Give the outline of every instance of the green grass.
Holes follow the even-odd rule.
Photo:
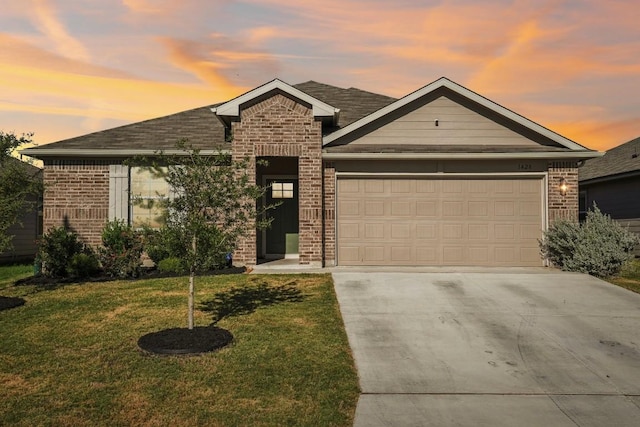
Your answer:
[[[186,278],[66,285],[50,291],[24,286],[0,285],[0,295],[22,297],[28,301],[24,306],[0,312],[0,424],[24,426],[39,425],[74,426],[121,425],[162,426],[329,425],[352,425],[358,393],[357,377],[336,301],[330,275],[230,275],[199,278],[196,283],[197,301],[203,303],[239,295],[237,288],[260,289],[297,289],[303,297],[301,301],[273,298],[253,302],[230,299],[244,305],[244,309],[226,309],[215,312],[196,311],[196,326],[211,324],[213,315],[222,317],[217,326],[230,330],[235,338],[233,345],[216,352],[194,357],[160,357],[147,354],[137,348],[137,339],[142,335],[167,328],[186,326]]]
[[[0,287],[12,283],[16,280],[27,277],[33,274],[33,264],[17,264],[13,265],[0,265]]]
[[[608,280],[611,283],[625,288],[637,293],[640,293],[640,259],[636,259],[627,264],[622,270],[619,275],[606,280]]]

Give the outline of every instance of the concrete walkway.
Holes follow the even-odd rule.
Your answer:
[[[337,295],[359,375],[362,392],[356,411],[355,426],[640,426],[640,296],[585,275],[552,271],[483,270],[476,272],[409,272],[393,273],[386,270],[368,273],[335,269],[333,275]]]

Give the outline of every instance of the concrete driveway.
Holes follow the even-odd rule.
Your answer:
[[[424,273],[379,271],[367,273],[344,271],[333,272],[337,295],[359,375],[362,392],[356,411],[355,426],[640,426],[640,296],[586,275],[540,270],[485,270],[481,272]]]

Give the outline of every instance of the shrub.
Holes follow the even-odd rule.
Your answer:
[[[100,269],[98,260],[95,254],[91,250],[79,253],[73,255],[67,267],[67,272],[69,276],[79,278],[87,278],[97,273]]]
[[[617,274],[625,263],[631,259],[634,246],[640,243],[638,237],[616,222],[608,215],[602,213],[595,204],[593,208],[588,212],[584,223],[580,225],[564,221],[558,221],[551,226],[540,243],[542,254],[557,266],[564,270],[587,273],[599,277],[607,277]]]
[[[184,258],[184,244],[181,240],[183,235],[178,228],[171,228],[166,226],[156,230],[146,226],[143,229],[144,250],[152,261],[157,265],[162,260],[168,258]]]
[[[103,229],[102,236],[102,247],[98,248],[99,259],[106,274],[114,277],[123,278],[136,277],[140,274],[141,266],[142,242],[140,234],[122,220],[114,220],[107,223]]]
[[[169,273],[183,274],[187,272],[187,269],[183,260],[179,258],[174,257],[170,257],[161,260],[157,263],[157,267],[159,271]]]
[[[66,277],[68,274],[68,268],[74,256],[89,250],[83,243],[78,240],[77,234],[62,227],[55,227],[50,229],[43,236],[40,242],[38,257],[42,262],[43,270],[43,274],[50,277]]]

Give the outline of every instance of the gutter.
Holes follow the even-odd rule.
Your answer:
[[[479,160],[502,159],[543,159],[548,160],[559,159],[574,160],[600,157],[605,154],[601,152],[591,151],[582,152],[576,151],[570,152],[547,152],[503,153],[396,153],[339,153],[323,152],[322,156],[324,160],[432,160]]]
[[[19,151],[23,155],[37,158],[58,157],[88,157],[93,158],[97,157],[104,158],[115,158],[141,156],[154,156],[160,153],[168,155],[187,155],[189,151],[174,149],[163,150],[141,149],[123,149],[119,150],[115,149],[63,149],[30,148]],[[201,150],[200,154],[204,155],[231,154],[231,150]]]

